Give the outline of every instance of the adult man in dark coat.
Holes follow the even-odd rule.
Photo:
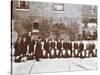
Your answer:
[[[34,50],[35,40],[34,41],[33,37],[32,35],[30,42],[29,43],[29,51],[30,55],[33,55],[34,54]]]
[[[42,56],[42,49],[41,38],[39,37],[37,42],[36,43],[35,55],[36,61],[40,61],[40,59]]]
[[[30,30],[26,35],[26,39],[28,47],[28,55],[32,55],[31,54],[30,46],[29,46],[31,43],[32,32]]]

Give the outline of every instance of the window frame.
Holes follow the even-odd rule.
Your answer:
[[[29,1],[26,0],[26,1],[24,0],[25,4],[25,7],[21,6],[21,2],[23,2],[23,0],[20,0],[16,1],[16,10],[29,11]],[[27,5],[26,4],[27,1]]]
[[[53,12],[56,13],[64,13],[64,3],[54,3],[53,6]],[[57,9],[57,7],[58,7],[58,8]]]
[[[93,5],[90,6],[90,11],[93,13],[97,12],[96,11],[96,7]]]

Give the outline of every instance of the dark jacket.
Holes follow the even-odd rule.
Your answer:
[[[62,43],[61,42],[57,42],[57,49],[61,50],[62,46]]]
[[[74,49],[78,49],[78,43],[74,43]]]
[[[49,51],[49,46],[50,46],[49,42],[44,42],[44,49],[47,51]]]
[[[42,48],[41,50],[42,45],[40,41],[37,41],[35,53],[36,58],[40,58],[42,54]]]
[[[63,48],[66,49],[68,48],[68,42],[63,42]]]
[[[55,49],[55,42],[51,42],[51,45],[50,43],[51,48]]]
[[[82,43],[79,44],[79,49],[82,50],[84,50],[84,44]]]
[[[35,40],[33,40],[29,42],[29,53],[34,52],[34,50]]]
[[[72,50],[72,43],[70,41],[69,45],[68,45],[70,50]]]
[[[27,41],[22,41],[22,45],[21,43],[22,47],[22,54],[26,54],[27,50],[27,44],[28,46]]]
[[[14,46],[15,51],[14,56],[19,56],[21,53],[21,43],[16,42]]]
[[[31,40],[31,36],[27,36],[26,38],[27,40],[27,44],[30,44]]]

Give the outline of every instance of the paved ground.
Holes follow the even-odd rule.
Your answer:
[[[44,73],[53,72],[62,72],[66,71],[64,72],[71,71],[81,71],[79,70],[83,71],[88,70],[93,70],[97,69],[97,58],[87,58],[83,59],[75,58],[60,58],[62,59],[55,58],[57,59],[41,59],[41,61],[39,62],[37,62],[34,60],[27,61],[19,63],[14,63],[14,61],[12,66],[13,74],[14,75],[30,75],[36,73],[43,73],[46,72]]]

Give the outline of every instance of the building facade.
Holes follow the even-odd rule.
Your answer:
[[[22,1],[18,0],[20,1],[14,1],[13,4],[13,8],[14,6],[13,10],[14,14],[13,16],[15,17],[14,20],[15,20],[14,27],[15,31],[17,31],[18,35],[21,35],[31,30],[34,33],[39,34],[38,36],[40,35],[43,30],[42,29],[46,30],[46,32],[42,32],[44,33],[48,32],[48,36],[46,34],[46,37],[51,37],[55,37],[56,34],[61,34],[58,36],[60,39],[73,40],[78,39],[78,35],[81,34],[82,34],[83,31],[86,30],[87,27],[86,26],[90,21],[91,20],[95,20],[96,22],[97,18],[97,15],[96,10],[97,12],[97,8],[96,6],[86,5],[69,4],[59,3],[55,3],[49,2],[51,3],[43,2],[26,1]],[[45,29],[47,28],[49,30],[47,30]],[[60,27],[61,29],[60,31],[59,29]],[[57,27],[53,26],[56,25]],[[55,29],[52,28],[56,27],[55,28]],[[83,27],[81,26],[84,25]],[[42,28],[43,27],[44,27],[46,28]],[[47,25],[47,27],[45,26]],[[80,37],[82,37],[81,35]],[[61,25],[63,26],[60,26]],[[58,27],[58,30],[57,28]],[[58,32],[60,33],[57,33]]]

